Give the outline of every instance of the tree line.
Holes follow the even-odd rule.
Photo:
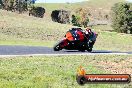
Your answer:
[[[111,9],[111,16],[112,26],[115,31],[123,33],[131,33],[132,35],[132,3],[120,2],[118,3],[116,3]],[[36,8],[31,4],[34,4],[36,0],[0,0],[0,2],[1,8],[9,11],[18,11],[19,13],[23,13],[25,11],[29,11],[29,15],[34,15],[32,16],[41,17],[42,19],[44,12],[45,14],[45,9],[41,7]],[[72,14],[72,23],[74,26],[78,26],[83,27],[81,26],[87,27],[88,21],[89,23],[89,19],[88,12],[84,9],[81,8],[77,10],[73,16]],[[70,19],[69,16],[71,15],[67,15],[66,11],[62,11],[64,12],[63,13],[66,12],[65,13],[66,16],[62,16],[62,14],[61,15],[61,17],[56,16],[54,17],[62,18],[60,19],[64,18],[64,22],[67,17],[68,21]],[[59,13],[58,12],[56,13],[54,13],[59,15],[61,14],[57,14]],[[31,9],[27,9],[30,7],[32,7]],[[63,12],[60,12],[61,13],[62,13]]]
[[[43,18],[45,11],[46,10],[42,7],[36,7],[32,4],[36,4],[35,3],[36,0],[0,0],[0,4],[2,9],[9,11],[18,12],[21,14],[21,13],[26,12],[28,11],[29,13],[29,17],[31,15],[37,17]]]
[[[28,11],[28,6],[36,2],[33,1],[35,0],[0,0],[1,8],[6,10],[9,11],[15,11],[13,12],[18,11],[20,13],[25,12],[23,11]]]

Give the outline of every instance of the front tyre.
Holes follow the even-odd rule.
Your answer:
[[[53,49],[55,50],[53,51],[57,51],[61,50],[59,45],[55,45]]]
[[[54,51],[59,51],[63,49],[63,44],[64,40],[59,41],[54,47],[53,46]]]

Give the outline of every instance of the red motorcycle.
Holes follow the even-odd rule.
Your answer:
[[[91,52],[94,44],[96,42],[94,41],[89,40],[89,37],[88,39],[85,35],[84,37],[85,34],[82,32],[78,33],[80,32],[75,33],[77,34],[76,36],[75,34],[74,41],[72,41],[73,39],[73,35],[71,35],[72,33],[68,31],[65,36],[65,38],[60,41],[56,44],[55,44],[53,48],[55,50],[53,51],[58,51],[63,49],[70,50],[78,50],[84,52],[86,50],[89,52]],[[97,39],[97,35],[99,34],[94,33],[94,34]],[[83,36],[79,38],[81,39],[77,39],[78,36],[77,35],[81,36]]]

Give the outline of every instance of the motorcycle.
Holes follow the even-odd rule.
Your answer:
[[[78,41],[69,41],[66,37],[64,38],[56,44],[54,46],[54,48],[53,46],[54,51],[59,51],[63,49],[70,50],[77,50],[83,52],[86,50],[89,52],[91,52],[94,44],[95,42],[96,41],[92,41],[86,38],[85,39],[87,40],[81,41],[76,40]],[[98,34],[95,34],[95,35],[97,39]]]

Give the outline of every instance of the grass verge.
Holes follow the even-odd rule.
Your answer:
[[[89,73],[97,74],[106,73],[112,73],[111,70],[105,70],[103,66],[105,65],[99,63],[102,62],[115,62],[115,61],[120,63],[120,61],[127,60],[132,61],[132,56],[128,56],[112,55],[109,56],[105,55],[96,55],[94,56],[55,56],[57,57],[51,56],[31,57],[24,57],[4,58],[0,58],[0,88],[47,88],[51,87],[56,88],[80,88],[80,84],[79,86],[76,82],[76,74],[77,68],[81,65],[84,67],[88,74]],[[132,83],[128,84],[90,84],[82,86],[82,88],[122,88],[126,87],[128,88],[132,87]],[[127,62],[129,65],[129,67],[123,64],[122,65],[120,68],[131,68],[132,66],[132,62]],[[119,71],[122,72],[122,70]]]

